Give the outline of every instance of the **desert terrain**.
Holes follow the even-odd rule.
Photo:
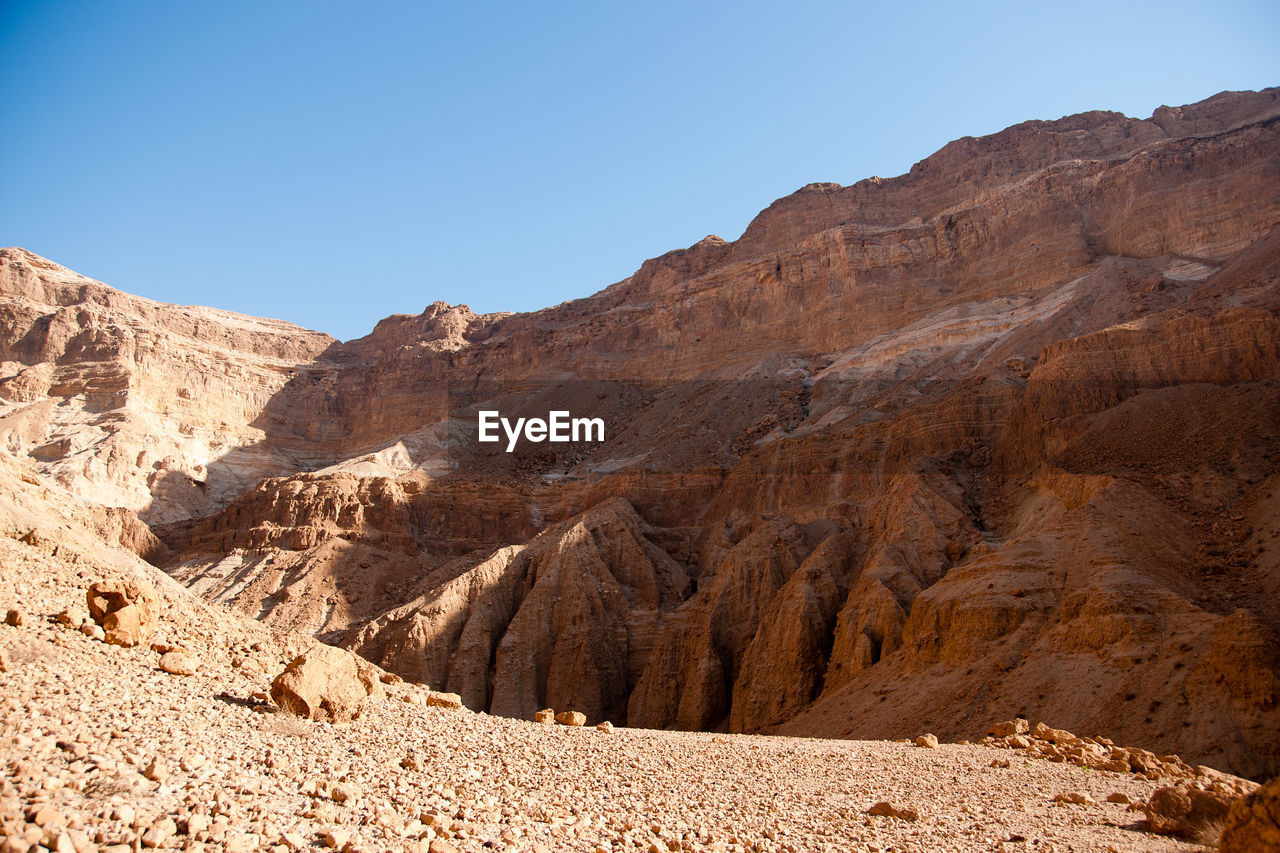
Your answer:
[[[481,314],[437,301],[346,343],[287,323],[137,298],[20,248],[0,249],[0,590],[4,751],[2,829],[9,849],[281,849],[1192,850],[1247,814],[1275,815],[1273,793],[1244,798],[1280,770],[1280,89],[1225,94],[1139,119],[1097,111],[954,141],[900,177],[808,186],[762,210],[736,242],[713,237],[654,259],[595,295],[529,314]],[[606,422],[604,441],[504,447],[475,440],[479,410],[532,418],[562,409]],[[568,725],[534,721],[546,709],[581,714]]]

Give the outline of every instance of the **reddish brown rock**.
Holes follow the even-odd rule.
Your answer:
[[[91,618],[104,629],[106,643],[124,646],[133,646],[146,642],[154,631],[159,612],[159,601],[154,587],[148,582],[138,579],[119,581],[104,581],[93,584],[87,592],[88,610]]]
[[[918,810],[913,807],[899,806],[887,801],[883,801],[875,804],[868,809],[867,814],[875,816],[886,816],[910,822],[918,821],[920,816]]]
[[[438,707],[453,710],[459,710],[464,707],[461,699],[457,693],[447,693],[435,691],[427,693],[426,704],[431,707]]]
[[[1266,853],[1280,849],[1280,779],[1273,780],[1252,793],[1233,802],[1223,823],[1218,849],[1220,853]]]
[[[1141,807],[1147,818],[1148,829],[1158,834],[1191,838],[1212,825],[1221,823],[1226,817],[1234,801],[1240,796],[1229,792],[1206,790],[1187,785],[1162,787],[1154,793],[1148,802]]]
[[[1030,726],[1029,721],[1019,718],[1014,720],[998,723],[992,726],[988,731],[988,735],[999,738],[1027,734],[1030,730]]]

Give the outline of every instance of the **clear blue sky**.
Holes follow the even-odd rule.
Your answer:
[[[1147,117],[1158,105],[1188,103],[1227,89],[1256,89],[1280,83],[1280,4],[1274,1],[1013,3],[770,3],[226,2],[79,2],[0,0],[0,90],[5,108],[0,141],[0,245],[20,245],[122,289],[164,301],[201,304],[290,320],[349,340],[391,312],[417,313],[437,298],[482,310],[530,310],[586,295],[629,275],[643,260],[715,233],[733,240],[760,209],[806,183],[896,175],[956,136],[986,134],[1022,120],[1104,108]]]

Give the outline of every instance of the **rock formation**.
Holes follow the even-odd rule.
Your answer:
[[[1276,779],[1247,796],[1233,803],[1222,828],[1220,846],[1221,853],[1260,853],[1280,847],[1280,779]]]
[[[75,495],[83,524],[160,566],[199,594],[271,624],[342,644],[402,677],[456,693],[467,707],[527,719],[549,706],[634,726],[893,738],[932,732],[943,742],[982,737],[992,719],[1032,718],[1256,778],[1280,772],[1280,89],[1223,95],[1141,119],[1097,111],[956,141],[895,179],[808,186],[766,208],[733,243],[715,237],[644,263],[634,275],[593,296],[530,314],[482,315],[442,303],[382,321],[367,337],[342,344],[282,323],[131,298],[19,249],[0,250],[0,430],[8,454],[25,457],[42,487]],[[512,453],[475,441],[479,408],[532,417],[560,408],[607,422],[604,443],[525,444]]]

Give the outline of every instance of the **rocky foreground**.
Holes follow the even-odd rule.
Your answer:
[[[333,723],[288,714],[268,698],[274,676],[315,640],[277,630],[208,604],[123,550],[104,546],[77,509],[1,457],[0,611],[8,615],[0,630],[0,834],[4,851],[253,850],[601,850],[931,850],[1193,850],[1216,832],[1214,826],[1182,826],[1185,839],[1158,835],[1140,806],[1175,781],[1205,797],[1242,794],[1255,784],[1149,753],[1146,773],[1088,769],[1084,756],[1104,753],[1108,742],[1009,722],[988,745],[828,740],[551,725],[475,713],[376,668],[356,720]],[[156,602],[137,619],[85,612],[87,589],[154,588]]]

